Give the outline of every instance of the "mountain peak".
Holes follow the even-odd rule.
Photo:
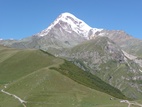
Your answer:
[[[52,29],[53,28],[57,27],[56,28],[61,30],[61,32],[64,31],[68,33],[72,33],[74,32],[78,35],[85,37],[87,39],[89,39],[89,32],[90,30],[94,32],[101,31],[102,29],[93,28],[88,25],[83,21],[77,18],[77,17],[70,13],[66,12],[64,13],[63,13],[57,17],[57,19],[52,23],[51,24],[48,28],[42,31],[37,35],[40,36],[44,36],[48,34]]]
[[[52,23],[51,24],[48,28],[42,31],[37,35],[40,36],[44,36],[48,34],[50,30],[56,26],[58,24],[60,27],[61,28],[68,32],[68,33],[75,32],[80,35],[80,34],[82,35],[86,35],[86,37],[90,29],[93,29],[83,21],[79,19],[72,14],[67,12],[64,13],[63,13],[57,17],[57,19]]]
[[[65,12],[60,15],[58,16],[64,18],[69,17],[76,18],[73,14],[66,12]]]

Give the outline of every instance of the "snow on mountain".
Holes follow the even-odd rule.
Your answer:
[[[94,34],[99,31],[99,33],[102,29],[103,31],[103,29],[92,28],[83,21],[79,19],[73,15],[69,13],[65,12],[67,13],[62,13],[48,28],[42,31],[37,35],[39,36],[43,36],[47,35],[52,28],[53,28],[57,25],[58,25],[65,31],[69,33],[75,32],[80,35],[85,37],[85,38],[89,39],[88,34],[91,29],[93,31],[93,35]]]

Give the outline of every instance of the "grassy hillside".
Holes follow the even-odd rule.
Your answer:
[[[88,80],[83,73],[85,71],[83,71],[69,62],[67,62],[59,58],[55,58],[55,57],[49,54],[39,50],[17,50],[4,47],[0,46],[0,59],[2,59],[0,63],[0,90],[4,89],[5,91],[15,95],[26,101],[28,103],[25,103],[26,107],[106,107],[104,106],[111,107],[125,107],[128,105],[121,103],[120,104],[120,100],[105,93],[101,92],[100,91],[103,91],[109,86],[106,83],[104,89],[101,90],[101,86],[101,84],[100,85],[93,82],[93,84],[96,84],[96,90],[98,87],[99,92],[93,89],[90,89],[94,87],[93,86]],[[12,96],[0,92],[0,107],[23,107],[23,105],[16,99]],[[56,68],[57,70],[60,66],[64,72],[65,69],[67,72],[74,71],[71,73],[76,72],[76,76],[67,76],[51,68]],[[110,90],[114,90],[112,93],[116,92],[113,87],[110,87]],[[79,76],[83,79],[85,84],[84,85],[82,80],[76,78],[80,77]],[[98,79],[100,83],[105,83],[102,81]],[[96,80],[98,80],[93,77],[91,77],[92,79]],[[92,86],[91,88],[88,87]]]
[[[26,103],[27,107],[95,107],[102,107],[108,105],[106,106],[113,107],[125,107],[124,104],[120,103],[118,99],[116,99],[111,96],[104,93],[102,93],[86,87],[77,83],[65,76],[56,71],[46,68],[41,70],[40,70],[33,73],[9,85],[7,89],[5,90],[7,91],[14,94],[18,95],[18,96],[28,102]],[[6,100],[8,99],[3,99],[3,103]],[[113,100],[110,100],[110,98],[113,98]],[[2,107],[6,107],[4,104]],[[14,104],[12,103],[11,103],[12,105]]]
[[[65,61],[65,63],[59,66],[61,67],[57,68],[51,68],[54,69],[69,77],[75,81],[79,83],[89,87],[93,89],[107,93],[115,97],[122,99],[127,99],[119,90],[104,82],[99,78],[97,76],[90,74],[92,73],[82,71],[80,68],[71,63],[67,61]]]
[[[12,51],[12,57],[10,57],[4,60],[3,58],[4,61],[0,63],[0,82],[1,84],[5,84],[10,82],[14,82],[13,81],[29,74],[37,70],[51,65],[56,63],[57,62],[61,60],[57,59],[57,60],[53,57],[47,57],[50,56],[38,50],[21,50],[17,52],[14,54],[13,55],[13,49]]]

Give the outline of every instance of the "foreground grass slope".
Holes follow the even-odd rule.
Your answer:
[[[26,105],[28,106],[26,107],[95,107],[101,107],[105,106],[114,107],[126,107],[124,104],[120,103],[118,99],[116,99],[111,96],[89,88],[85,86],[81,85],[77,83],[65,76],[56,71],[46,68],[29,75],[22,79],[8,86],[8,87],[6,90],[11,93],[13,93],[17,95],[26,101],[27,101]],[[110,100],[110,98],[113,98],[113,100]]]
[[[74,65],[59,58],[55,58],[55,57],[39,50],[17,50],[8,48],[1,46],[0,47],[0,60],[1,58],[0,67],[0,90],[4,89],[4,90],[17,96],[26,101],[27,101],[26,106],[27,107],[106,107],[104,106],[111,107],[125,107],[128,105],[121,103],[120,104],[120,100],[105,93],[98,91],[85,86],[91,86],[89,83],[88,79],[81,74],[83,81],[81,80],[79,79],[64,75],[56,70],[50,68],[57,68],[55,69],[64,68],[68,72],[72,71],[77,72],[79,68],[74,66]],[[23,105],[16,99],[11,96],[5,94],[1,92],[0,93],[0,107],[23,107]],[[84,85],[83,82],[84,81],[88,81]],[[100,86],[96,86],[96,88],[100,89]],[[77,74],[85,72],[83,71],[79,72]],[[115,89],[112,88],[116,93]],[[99,82],[103,83],[101,80]]]

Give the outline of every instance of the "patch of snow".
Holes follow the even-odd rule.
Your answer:
[[[90,36],[89,39],[92,39],[96,37],[97,36],[103,36],[105,34],[103,33],[99,33],[104,29],[93,28],[90,30],[91,34],[92,35],[87,35]],[[98,33],[98,34],[95,33],[99,32]]]
[[[92,29],[93,33],[94,34],[98,32],[101,32],[103,29],[94,28]]]
[[[52,25],[47,28],[49,32],[51,28],[52,29],[58,22],[59,24],[59,21],[61,21],[65,23],[68,23],[66,24],[72,28],[70,30],[68,27],[64,26],[63,25],[63,29],[68,31],[69,32],[71,30],[72,30],[78,34],[86,35],[84,36],[87,37],[88,33],[91,28],[90,26],[89,26],[83,21],[79,19],[73,15],[69,13],[64,13],[62,14],[61,14],[53,24],[50,24]]]
[[[99,36],[105,36],[105,33],[100,33]]]
[[[68,33],[72,33],[72,31],[66,30]]]
[[[88,31],[92,28],[89,26],[83,21],[79,19],[73,15],[69,13],[65,12],[67,13],[63,13],[62,15],[62,19],[61,20],[70,24],[73,29],[76,30],[78,29],[78,26],[81,30],[85,30]]]
[[[43,36],[47,35],[49,32],[55,25],[60,24],[60,26],[66,31],[70,33],[73,31],[80,35],[84,36],[85,38],[89,39],[88,34],[91,29],[92,29],[94,35],[96,32],[99,32],[103,30],[103,29],[92,28],[83,21],[79,19],[73,15],[69,13],[65,12],[66,13],[62,13],[50,26],[46,29],[37,34],[37,35],[42,37]],[[64,25],[61,25],[61,21],[62,22],[66,23],[65,27]]]

